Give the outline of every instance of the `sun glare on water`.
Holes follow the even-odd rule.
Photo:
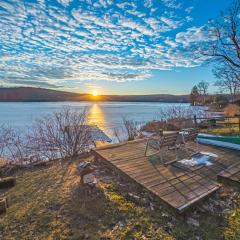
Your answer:
[[[92,90],[92,94],[94,97],[98,96],[98,92],[94,90],[93,92]]]

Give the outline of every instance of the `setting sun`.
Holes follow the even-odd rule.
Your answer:
[[[93,92],[92,90],[92,94],[94,97],[98,96],[98,93],[95,89]]]

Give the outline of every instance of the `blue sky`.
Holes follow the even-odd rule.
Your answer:
[[[111,0],[0,0],[0,86],[30,86],[50,88],[78,92],[90,92],[95,90],[102,94],[148,94],[165,93],[182,94],[189,93],[193,85],[203,80],[213,83],[215,79],[212,74],[210,66],[206,66],[203,59],[196,58],[188,51],[193,44],[201,44],[209,40],[206,33],[207,24],[209,19],[218,17],[219,13],[230,5],[231,0],[137,0],[133,1]],[[211,86],[210,91],[216,91]]]

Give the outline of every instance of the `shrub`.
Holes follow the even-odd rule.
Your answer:
[[[11,162],[15,162],[22,163],[25,161],[26,157],[25,152],[24,153],[25,147],[24,142],[21,134],[12,128],[4,125],[0,126],[0,158],[10,160]]]
[[[169,123],[166,121],[154,121],[156,120],[149,122],[144,125],[141,129],[143,131],[154,133],[159,132],[160,134],[161,130],[170,131],[176,131],[178,130],[177,126],[173,125],[175,124]]]
[[[123,119],[123,123],[124,129],[127,135],[127,140],[130,141],[136,139],[140,134],[141,136],[140,126],[141,125],[137,122],[130,119],[124,118]]]
[[[52,160],[57,158],[66,159],[70,159],[84,152],[88,151],[90,147],[94,144],[90,131],[90,129],[86,124],[86,118],[87,114],[85,110],[81,112],[76,110],[72,110],[68,108],[65,108],[60,111],[49,115],[41,119],[37,120],[31,131],[27,136],[28,140],[28,145],[27,149],[32,159],[45,160]]]
[[[238,105],[234,104],[229,104],[228,106],[224,108],[224,113],[229,116],[234,116],[238,114],[240,114],[240,107]]]
[[[66,159],[72,158],[80,154],[89,150],[90,146],[94,146],[94,141],[92,140],[91,129],[86,123],[87,111],[82,111],[72,110],[68,108],[64,108],[59,111],[48,115],[36,121],[29,129],[28,133],[22,134],[11,128],[4,126],[0,126],[0,158],[9,160],[9,162],[21,165],[42,161],[57,159],[57,158]]]

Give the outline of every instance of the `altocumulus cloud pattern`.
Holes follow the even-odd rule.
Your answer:
[[[156,0],[138,0],[132,1],[110,0],[9,0],[0,0],[0,83],[4,85],[21,85],[25,84],[44,87],[54,87],[73,86],[81,81],[98,80],[121,82],[142,80],[151,77],[152,70],[167,70],[176,67],[190,67],[197,66],[201,63],[201,59],[194,59],[185,49],[197,42],[206,40],[205,27],[188,27],[192,20],[191,13],[193,7],[190,1]]]

